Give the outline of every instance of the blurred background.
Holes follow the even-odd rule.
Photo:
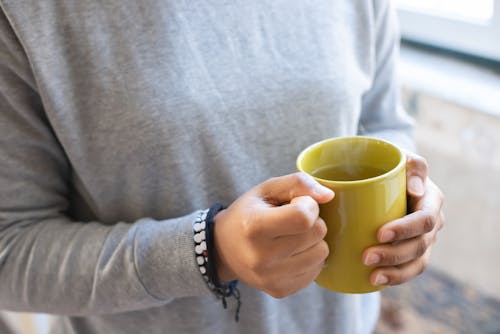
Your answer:
[[[445,193],[445,211],[447,222],[434,248],[429,269],[409,284],[384,290],[383,295],[383,313],[377,330],[377,334],[404,333],[500,333],[500,86],[500,0],[395,0],[399,15],[402,38],[400,69],[403,105],[416,119],[416,139],[419,152],[426,157],[430,166],[431,177]]]
[[[394,0],[400,19],[402,42],[400,69],[403,105],[415,117],[417,126],[416,137],[419,152],[427,158],[433,179],[442,189],[446,197],[445,210],[447,222],[434,249],[429,269],[409,284],[384,290],[382,315],[377,328],[377,334],[405,333],[447,333],[487,334],[500,333],[500,79],[500,0]],[[9,333],[7,326],[12,327],[18,333],[47,333],[47,318],[42,315],[34,315],[7,313],[0,322],[0,333]]]

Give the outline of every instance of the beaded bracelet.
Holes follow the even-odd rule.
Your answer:
[[[217,273],[215,262],[214,234],[213,231],[215,214],[224,209],[223,205],[216,204],[208,209],[200,211],[193,225],[193,236],[195,247],[195,251],[196,261],[199,267],[200,272],[208,286],[218,299],[222,300],[223,307],[227,309],[227,303],[226,298],[231,296],[235,297],[237,304],[235,319],[237,322],[239,319],[239,312],[241,305],[239,290],[237,288],[238,281],[233,281],[225,283],[220,283]]]

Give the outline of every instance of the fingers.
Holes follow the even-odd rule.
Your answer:
[[[290,175],[271,179],[259,185],[242,195],[226,209],[217,214],[214,229],[214,239],[218,274],[221,279],[238,279],[275,297],[284,297],[305,287],[318,275],[328,254],[328,246],[323,239],[326,234],[326,226],[323,220],[319,218],[319,203],[324,203],[332,199],[334,195],[332,191],[322,186],[311,177],[302,172]]]
[[[406,216],[388,223],[381,227],[378,232],[377,237],[380,242],[390,242],[407,239],[430,232],[435,229],[440,230],[444,223],[444,216],[442,212],[443,200],[443,196],[441,192],[434,184],[431,180],[428,180],[427,189],[424,197],[410,203],[411,209],[414,212]]]
[[[318,218],[319,214],[319,207],[316,201],[309,196],[295,197],[289,204],[287,204],[277,207],[266,208],[257,213],[252,225],[249,225],[246,232],[250,238],[273,238],[290,235],[301,234],[307,232],[314,224]]]
[[[443,209],[444,201],[444,196],[440,189],[432,182],[429,178],[426,183],[427,187],[425,195],[421,198],[410,198],[409,207],[411,211],[423,210],[429,212],[436,213]]]
[[[311,228],[307,232],[300,234],[279,237],[274,240],[274,247],[276,248],[276,252],[280,251],[283,256],[288,255],[296,255],[307,250],[323,240],[327,232],[327,228],[325,222],[320,218],[318,218]]]
[[[262,183],[253,190],[253,194],[256,198],[260,198],[264,204],[256,214],[251,225],[246,232],[249,237],[276,237],[303,233],[310,229],[318,217],[319,211],[318,203],[324,203],[330,201],[334,195],[333,191],[321,185],[306,173],[296,173],[280,177],[272,178]]]
[[[370,279],[373,285],[392,285],[404,283],[421,273],[426,267],[429,259],[431,250],[439,230],[443,227],[445,219],[442,209],[443,203],[443,195],[439,189],[429,178],[426,184],[426,190],[422,198],[414,198],[410,202],[411,210],[417,210],[401,219],[395,220],[381,227],[378,232],[378,241],[387,243],[368,248],[363,254],[362,260],[365,265],[371,265],[379,267],[373,271]]]
[[[329,248],[327,243],[323,240],[320,241],[309,248],[301,252],[296,254],[291,257],[291,262],[292,267],[297,268],[301,268],[298,274],[311,271],[312,268],[321,267],[321,269],[324,265],[324,263],[329,254]]]
[[[279,264],[275,269],[275,275],[267,276],[267,278],[260,283],[266,288],[262,289],[267,293],[276,298],[282,298],[294,293],[304,288],[308,285],[318,276],[322,269],[329,252],[328,247],[325,241],[321,241],[308,249],[291,257],[285,262]],[[287,284],[283,284],[283,279],[279,279],[286,276]]]
[[[407,191],[410,196],[419,197],[423,196],[425,192],[425,185],[428,174],[428,165],[426,160],[422,157],[413,153],[409,152],[405,152],[407,156],[406,170],[407,178]]]
[[[379,229],[377,236],[378,240],[383,243],[404,240],[412,238],[432,231],[438,223],[435,214],[423,210],[419,210],[399,219],[398,219],[386,224]]]
[[[423,256],[427,251],[435,242],[435,234],[428,233],[424,235],[401,242],[393,244],[385,244],[368,248],[363,254],[362,260],[365,265],[390,266],[397,266],[412,261],[417,258]]]
[[[266,249],[259,249],[254,255],[255,257],[264,260],[259,262],[268,263],[263,267],[274,266],[285,266],[294,270],[299,270],[304,271],[311,267],[324,262],[329,253],[327,243],[323,240],[326,234],[327,230],[325,222],[319,217],[316,222],[307,232],[295,235],[278,237],[268,242]],[[272,261],[264,255],[272,253],[276,261]]]
[[[256,188],[260,196],[261,197],[270,204],[277,206],[288,203],[295,197],[304,196],[310,196],[317,202],[321,204],[330,201],[334,196],[333,191],[319,184],[314,178],[307,174],[302,172],[291,174],[285,176],[272,178],[264,182]]]
[[[306,287],[319,275],[324,265],[321,264],[310,270],[294,276],[288,276],[288,284],[282,284],[282,280],[274,280],[267,285],[261,290],[275,298],[283,298],[293,294]]]
[[[422,256],[415,259],[402,265],[389,267],[381,267],[373,271],[370,277],[371,284],[376,286],[383,285],[396,285],[404,283],[408,281],[422,273],[426,268],[428,264],[431,252],[431,248],[428,248],[426,252]]]

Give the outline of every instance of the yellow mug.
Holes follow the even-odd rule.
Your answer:
[[[369,279],[372,268],[362,263],[362,253],[368,247],[378,243],[376,236],[378,228],[390,221],[406,215],[406,159],[404,153],[393,144],[379,139],[357,136],[355,137],[340,137],[325,140],[312,145],[301,152],[297,159],[297,169],[313,176],[317,181],[335,192],[335,198],[330,202],[320,206],[320,216],[326,223],[328,230],[325,239],[329,246],[330,252],[323,269],[315,281],[322,287],[339,292],[348,293],[364,293],[376,291],[382,288],[371,285]]]

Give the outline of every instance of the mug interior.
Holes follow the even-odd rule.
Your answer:
[[[327,168],[337,166],[342,166],[354,169],[358,168],[371,167],[381,171],[376,174],[355,180],[350,180],[350,182],[368,180],[380,177],[395,169],[402,163],[403,155],[397,147],[385,141],[379,139],[357,136],[359,137],[342,137],[330,139],[314,144],[304,150],[299,156],[297,160],[297,165],[298,169],[325,181],[346,182],[343,180],[337,180],[323,177],[317,172]]]

